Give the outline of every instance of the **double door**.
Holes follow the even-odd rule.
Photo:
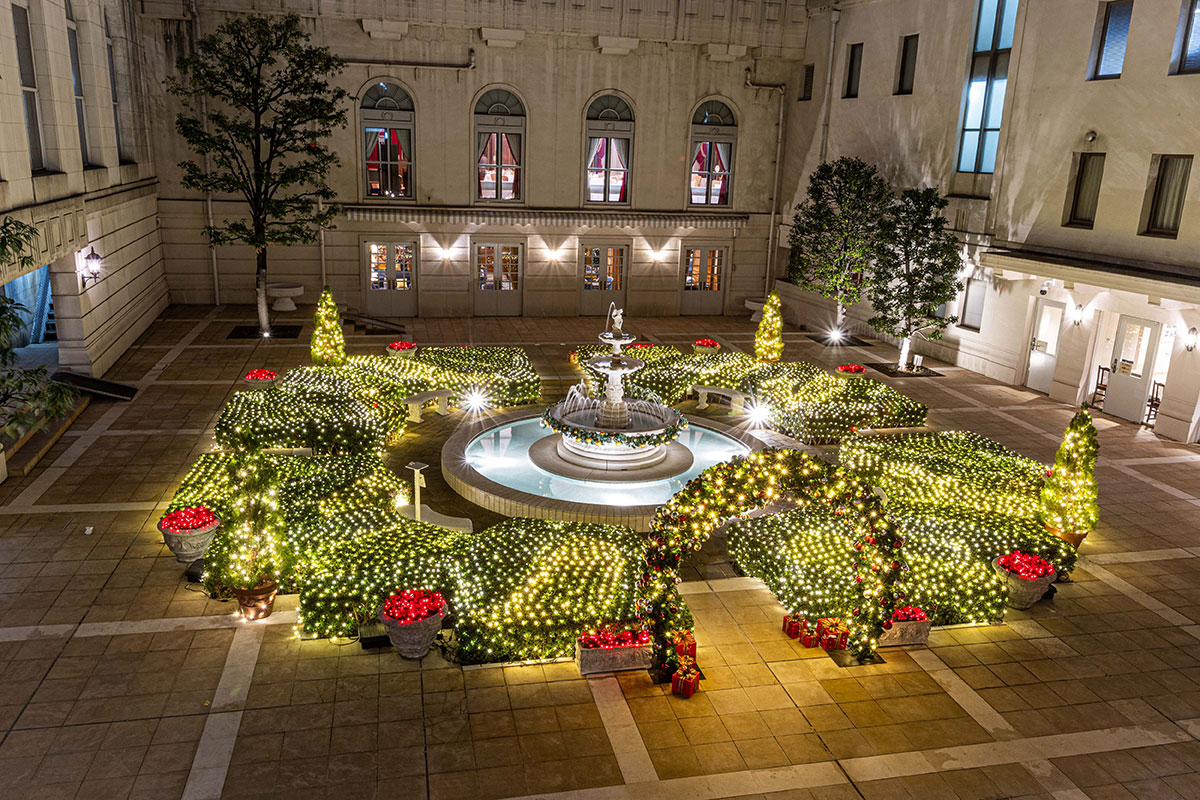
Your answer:
[[[584,245],[581,249],[581,291],[580,314],[584,316],[599,316],[607,314],[611,304],[624,309],[626,294],[626,268],[629,249],[625,246],[600,246]]]
[[[696,248],[685,248],[683,263],[683,281],[680,311],[681,315],[720,315],[724,313],[725,290],[728,279],[727,249],[722,247],[700,247]]]
[[[479,316],[521,316],[523,308],[522,299],[523,265],[524,246],[520,244],[492,243],[473,243],[473,257],[475,277],[473,290],[474,294],[474,315]]]
[[[401,242],[379,243],[367,243],[364,314],[379,317],[417,317],[417,248],[415,242]]]
[[[1110,373],[1103,406],[1105,413],[1136,422],[1142,421],[1152,386],[1161,333],[1161,323],[1121,314],[1119,319],[1110,362]]]

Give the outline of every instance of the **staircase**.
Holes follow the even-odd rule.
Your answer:
[[[46,308],[46,313],[42,335],[42,341],[57,341],[56,324],[53,300],[53,295],[49,293]]]

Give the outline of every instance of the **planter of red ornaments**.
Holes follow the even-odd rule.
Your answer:
[[[925,645],[928,640],[933,623],[921,609],[911,605],[898,608],[893,612],[889,625],[885,623],[885,628],[878,640],[878,647],[912,645]]]
[[[1056,575],[1055,567],[1047,561],[1036,555],[1015,551],[993,560],[992,564],[997,573],[1006,581],[1009,592],[1007,603],[1008,607],[1021,610],[1027,609],[1043,597]]]
[[[271,615],[278,588],[277,582],[267,576],[261,575],[252,587],[233,588],[234,593],[244,618],[249,621],[264,619]]]
[[[164,542],[180,563],[189,564],[203,557],[220,526],[220,519],[211,510],[201,505],[177,510],[166,515],[157,523]]]
[[[644,630],[600,630],[579,636],[575,643],[575,659],[581,674],[649,669],[651,657],[650,634]]]
[[[844,364],[837,367],[837,373],[845,375],[857,375],[865,373],[866,370],[864,366],[856,364]]]
[[[409,358],[415,354],[417,347],[416,343],[409,341],[401,341],[390,342],[387,346],[387,350],[390,356],[395,357]]]
[[[379,611],[379,618],[386,630],[390,640],[403,658],[420,659],[427,654],[442,624],[445,613],[445,601],[438,592],[415,589],[409,589],[392,595],[386,599]]]
[[[694,341],[693,346],[693,352],[696,354],[713,354],[718,352],[721,347],[720,343],[710,338],[701,338]]]
[[[700,671],[695,659],[687,656],[679,656],[677,669],[672,676],[672,693],[680,696],[686,699],[691,697],[698,688],[700,677]]]
[[[243,382],[252,389],[266,389],[272,387],[277,382],[278,375],[275,371],[263,368],[259,368],[248,371],[242,378]]]

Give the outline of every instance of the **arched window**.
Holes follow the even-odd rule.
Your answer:
[[[717,100],[710,100],[701,104],[693,114],[691,143],[692,151],[689,185],[689,202],[693,205],[729,205],[733,161],[737,130],[735,117],[728,106]]]
[[[609,94],[598,97],[588,108],[586,126],[588,141],[586,164],[586,202],[627,203],[628,199],[630,157],[634,123],[632,110],[626,102],[618,96]]]
[[[369,197],[392,198],[412,198],[413,134],[414,106],[411,98],[405,90],[396,84],[380,81],[372,84],[364,93],[360,105],[360,112],[364,141],[365,195]]]
[[[477,172],[476,199],[486,201],[518,201],[522,199],[522,188],[523,140],[525,129],[525,110],[520,99],[508,89],[494,88],[484,93],[477,102],[474,111],[476,140],[475,165]]]

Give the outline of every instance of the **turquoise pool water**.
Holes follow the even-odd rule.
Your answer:
[[[662,505],[689,480],[708,467],[749,451],[748,447],[731,437],[694,424],[683,430],[677,440],[693,452],[694,461],[690,469],[672,478],[654,481],[625,483],[581,480],[559,476],[541,469],[529,459],[529,448],[537,441],[553,433],[540,424],[540,417],[505,424],[479,435],[468,444],[465,453],[466,461],[482,475],[495,483],[530,494],[567,501],[614,506]]]

